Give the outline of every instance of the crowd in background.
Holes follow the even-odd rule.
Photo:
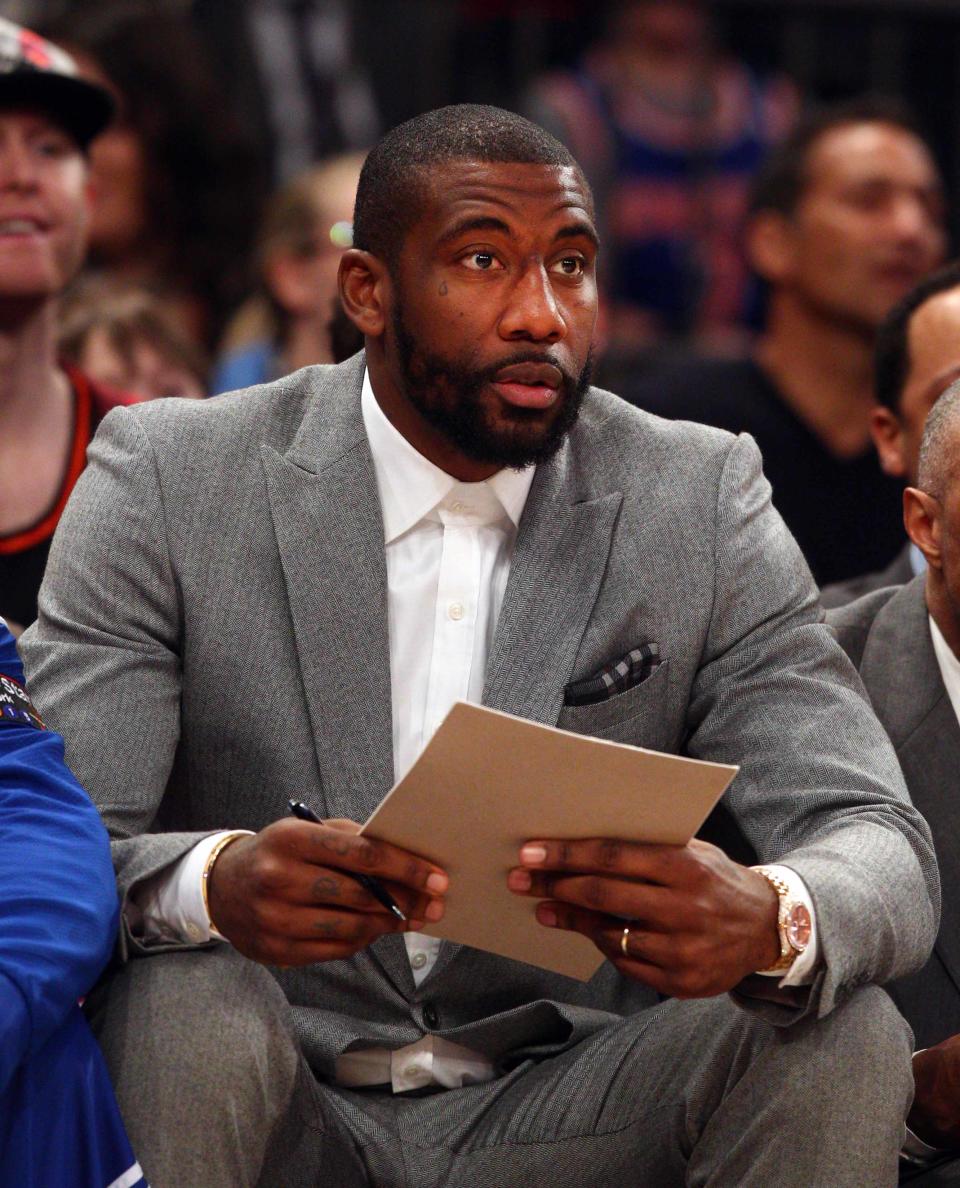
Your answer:
[[[904,542],[896,511],[901,479],[883,476],[869,435],[873,340],[887,310],[948,255],[946,197],[938,165],[906,110],[880,112],[918,149],[931,193],[919,226],[889,230],[859,197],[864,218],[837,231],[852,245],[848,253],[806,246],[801,274],[785,278],[771,251],[770,214],[802,224],[791,203],[762,193],[770,154],[824,97],[801,84],[775,60],[740,54],[722,7],[693,0],[612,0],[599,6],[567,1],[380,4],[374,23],[369,5],[341,0],[163,0],[145,4],[107,0],[21,0],[0,5],[0,14],[31,23],[74,55],[84,76],[112,92],[117,114],[87,148],[94,198],[84,266],[61,296],[57,325],[59,356],[94,382],[132,398],[205,397],[277,378],[310,363],[343,360],[363,345],[335,297],[338,256],[350,244],[353,195],[365,151],[382,130],[420,104],[491,97],[545,125],[572,148],[594,189],[603,239],[600,275],[603,299],[595,360],[597,381],[645,408],[755,433],[780,505],[822,584],[888,565]],[[386,54],[380,43],[398,39],[437,49],[435,71],[402,76],[402,54]],[[852,268],[852,256],[887,237],[877,270]],[[770,409],[789,410],[790,425],[772,426]],[[0,530],[0,562],[14,547]],[[849,510],[830,526],[834,501]],[[510,49],[508,70],[496,47]],[[825,376],[809,365],[820,356]]]

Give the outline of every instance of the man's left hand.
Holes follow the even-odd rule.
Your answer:
[[[684,846],[644,844],[607,839],[531,841],[520,850],[521,866],[510,871],[507,884],[513,892],[543,900],[535,911],[542,925],[578,931],[590,938],[624,975],[643,982],[661,993],[678,998],[708,997],[728,991],[748,975],[773,965],[781,955],[777,929],[778,895],[761,874],[730,860],[721,849],[695,838]],[[625,926],[628,930],[625,954],[622,948]]]

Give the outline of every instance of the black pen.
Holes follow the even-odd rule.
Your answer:
[[[383,886],[374,878],[365,874],[338,867],[337,869],[343,874],[359,883],[384,907],[393,913],[401,922],[407,922],[407,917]],[[291,800],[288,802],[291,813],[298,819],[319,824],[324,822],[304,803]]]

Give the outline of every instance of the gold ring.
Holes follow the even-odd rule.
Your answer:
[[[625,957],[629,958],[630,956],[628,949],[628,939],[630,931],[629,926],[624,926],[620,941],[620,947],[622,952]]]

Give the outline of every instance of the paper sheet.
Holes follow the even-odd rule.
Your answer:
[[[446,869],[451,881],[445,917],[439,924],[425,926],[425,932],[588,981],[605,958],[583,935],[543,927],[534,919],[535,902],[506,890],[506,872],[519,864],[519,846],[532,839],[605,837],[650,842],[683,844],[694,835],[739,769],[733,766],[702,762],[561,731],[480,706],[457,701],[408,774],[387,795],[362,828],[364,832],[424,856]]]

